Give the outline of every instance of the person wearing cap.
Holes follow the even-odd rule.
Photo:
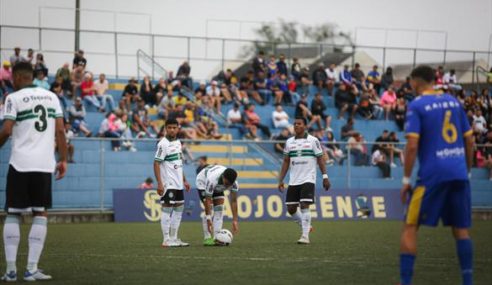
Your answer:
[[[128,83],[125,87],[123,93],[123,99],[125,102],[125,107],[127,112],[131,112],[131,103],[134,102],[138,101],[140,99],[138,91],[138,83],[136,79],[132,77],[132,78],[129,79]]]
[[[27,60],[22,56],[20,55],[20,51],[21,51],[20,47],[15,47],[14,50],[14,56],[13,54],[10,58],[10,63],[12,67],[15,66],[16,63],[20,62],[24,62]]]
[[[82,50],[78,50],[75,54],[75,56],[73,60],[73,69],[78,68],[76,67],[81,67],[85,70],[87,63],[87,61],[84,56],[84,51]]]
[[[0,70],[0,91],[2,91],[2,93],[7,93],[11,90],[13,90],[13,79],[12,75],[11,64],[9,61],[5,60],[6,61],[3,61],[2,67]]]

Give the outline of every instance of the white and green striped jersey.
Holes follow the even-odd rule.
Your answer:
[[[28,86],[7,96],[4,108],[4,119],[15,121],[12,134],[12,150],[10,159],[10,163],[18,172],[38,172],[53,173],[55,170],[56,162],[54,153],[55,149],[55,134],[56,118],[63,118],[61,107],[58,97],[53,93],[45,89],[34,86]]]
[[[171,141],[164,137],[158,144],[157,151],[155,157],[155,161],[160,162],[160,168],[161,178],[163,182],[165,189],[183,190],[184,187],[183,178],[182,146],[180,140],[176,139]]]
[[[287,140],[284,149],[284,155],[289,156],[290,158],[290,175],[288,184],[293,186],[308,183],[315,183],[316,181],[317,169],[316,171],[317,163],[317,157],[323,156],[323,152],[319,140],[313,136],[306,133],[304,137],[296,139],[295,137],[292,137]]]
[[[200,190],[204,190],[206,196],[212,196],[214,192],[223,192],[226,190],[230,190],[235,192],[239,192],[239,185],[236,179],[232,186],[228,188],[224,186],[222,179],[222,175],[227,168],[221,165],[210,165],[201,170],[197,176],[196,181],[196,187]]]

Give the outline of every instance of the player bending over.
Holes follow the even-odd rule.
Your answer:
[[[330,182],[326,170],[325,161],[323,158],[323,152],[320,143],[318,139],[308,134],[306,130],[306,120],[301,117],[296,117],[294,125],[295,136],[287,139],[284,150],[284,158],[280,173],[278,188],[280,192],[284,192],[284,185],[283,180],[290,166],[290,176],[286,199],[287,210],[291,216],[301,227],[302,233],[301,237],[298,241],[299,244],[309,244],[309,234],[311,230],[311,215],[309,206],[315,202],[316,164],[318,165],[320,170],[323,175],[323,186],[326,191],[330,189]]]
[[[205,210],[205,214],[202,218],[202,222],[204,237],[204,246],[216,245],[211,233],[214,233],[214,237],[222,228],[223,222],[224,200],[225,198],[224,191],[230,190],[230,202],[233,216],[232,229],[233,234],[238,233],[239,229],[238,221],[237,198],[237,193],[239,190],[238,182],[236,180],[237,176],[237,172],[233,169],[218,165],[210,165],[201,170],[196,179],[196,185],[201,200],[204,205]],[[212,205],[213,207],[213,223],[212,220]]]
[[[187,182],[183,174],[182,147],[180,140],[176,137],[179,131],[179,125],[176,119],[170,119],[166,121],[166,136],[159,142],[156,154],[154,160],[154,171],[157,183],[157,191],[161,198],[162,210],[161,223],[161,227],[163,234],[163,240],[162,247],[178,247],[189,246],[189,244],[178,239],[178,232],[181,221],[184,208],[184,197],[183,188],[190,192],[190,186]]]
[[[401,196],[402,201],[407,206],[404,224],[401,236],[400,255],[400,279],[402,285],[407,285],[412,283],[413,270],[417,247],[417,232],[420,225],[425,225],[435,227],[441,218],[444,226],[451,226],[453,234],[456,240],[456,247],[462,275],[463,285],[472,285],[472,244],[468,230],[471,225],[471,197],[468,175],[472,164],[473,154],[473,136],[464,110],[459,101],[449,94],[443,94],[433,90],[434,80],[434,73],[432,68],[427,66],[419,66],[411,72],[411,82],[412,88],[420,96],[409,105],[407,115],[406,130],[407,144],[405,152],[404,177],[402,181]],[[419,165],[418,178],[413,189],[411,186],[410,178],[416,157],[419,159]]]

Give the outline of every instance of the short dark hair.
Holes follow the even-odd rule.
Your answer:
[[[33,72],[33,68],[31,64],[27,62],[19,62],[15,64],[12,70],[13,76],[18,75],[16,74],[21,74],[24,76],[29,75],[32,77],[34,70]]]
[[[296,120],[302,120],[305,126],[306,124],[307,126],[307,121],[305,117],[300,116],[296,116],[295,119]]]
[[[425,65],[421,65],[417,67],[411,72],[410,78],[415,79],[420,79],[428,83],[430,83],[434,82],[435,77],[435,73],[433,69],[429,66]]]
[[[237,173],[234,169],[230,168],[227,168],[223,173],[223,177],[227,179],[231,184],[235,182],[237,177]]]
[[[178,121],[174,118],[168,118],[170,119],[166,120],[165,126],[174,125],[179,125]]]

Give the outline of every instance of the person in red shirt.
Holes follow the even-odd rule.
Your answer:
[[[81,84],[80,86],[82,93],[81,91],[81,96],[83,100],[84,101],[90,105],[92,105],[96,107],[100,112],[104,112],[105,111],[102,107],[99,101],[95,95],[96,95],[96,88],[94,87],[94,83],[92,78],[92,74],[88,73],[87,72],[84,76],[84,80]]]
[[[271,134],[268,126],[261,124],[261,120],[259,115],[254,111],[255,109],[255,105],[251,104],[250,104],[245,107],[245,110],[246,126],[254,126],[258,128],[269,138],[270,138]]]

